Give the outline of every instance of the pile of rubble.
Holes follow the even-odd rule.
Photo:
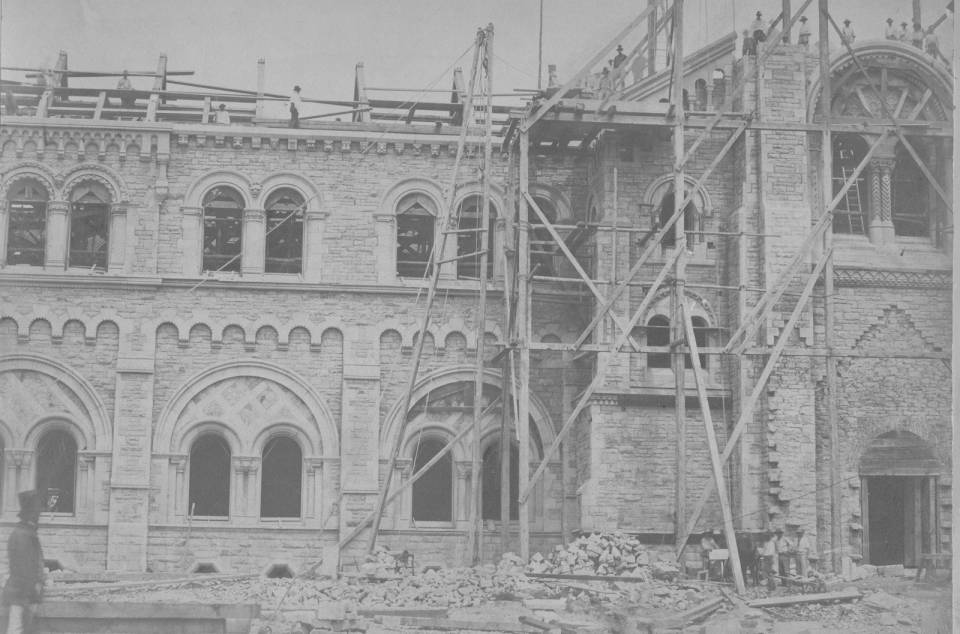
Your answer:
[[[670,558],[662,559],[657,552],[649,550],[635,538],[619,532],[611,533],[594,533],[579,537],[566,546],[558,545],[546,559],[538,553],[533,556],[527,568],[527,572],[543,574],[588,575],[636,577],[668,581],[678,578],[681,569]]]

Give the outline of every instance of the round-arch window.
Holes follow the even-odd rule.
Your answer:
[[[33,179],[24,179],[15,183],[8,192],[8,214],[9,212],[6,258],[6,264],[25,264],[39,266],[44,265],[45,249],[45,232],[48,191]]]
[[[202,205],[204,230],[203,241],[203,271],[233,271],[238,273],[241,269],[242,227],[242,216],[245,205],[243,198],[235,189],[227,186],[218,186],[210,190],[204,197]]]
[[[282,188],[273,192],[268,196],[265,207],[266,218],[265,261],[265,271],[269,273],[285,273],[298,274],[302,273],[303,225],[305,202],[303,196],[298,192],[290,188]]]
[[[458,278],[465,279],[479,279],[482,241],[481,231],[480,196],[474,195],[465,199],[459,206],[458,239],[458,257],[457,266]],[[494,231],[497,214],[496,208],[491,201],[489,205],[489,223],[487,229],[487,250],[488,254],[486,275],[488,279],[493,276],[494,257],[492,256],[496,251],[494,247]]]
[[[297,442],[288,437],[279,436],[270,439],[263,448],[261,463],[262,476],[261,487],[261,518],[301,517],[302,465],[302,452]]]
[[[189,499],[188,514],[192,516],[201,516],[226,517],[229,513],[231,463],[231,451],[223,437],[213,432],[198,437],[191,446],[189,461]]]
[[[46,432],[40,439],[37,446],[36,469],[36,489],[46,495],[52,504],[46,510],[54,512],[73,513],[75,509],[75,493],[77,458],[77,444],[73,436],[65,430],[59,429]]]
[[[419,479],[413,484],[412,501],[413,521],[452,521],[453,467],[451,455],[449,451]],[[416,450],[414,462],[414,472],[418,471],[447,445],[443,440],[435,438],[425,438],[420,441]]]
[[[71,192],[70,219],[70,233],[67,266],[74,267],[106,270],[108,261],[109,216],[111,198],[109,192],[101,183],[81,183]]]

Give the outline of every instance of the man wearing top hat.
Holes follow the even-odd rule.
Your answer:
[[[8,634],[19,634],[32,631],[33,612],[42,599],[43,583],[43,558],[37,531],[39,517],[43,507],[43,495],[38,491],[32,490],[18,493],[20,508],[19,515],[20,521],[14,528],[8,539],[8,557],[10,573],[2,594],[3,603],[9,607]]]
[[[900,39],[898,31],[894,24],[893,18],[888,17],[886,21],[886,26],[884,31],[885,39],[890,40],[896,41]]]

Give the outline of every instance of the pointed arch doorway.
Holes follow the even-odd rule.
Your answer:
[[[920,553],[939,552],[937,505],[938,481],[942,468],[931,447],[921,438],[909,432],[897,430],[881,434],[870,443],[860,460],[861,502],[863,525],[863,561],[875,565],[902,564],[909,567],[917,566]]]

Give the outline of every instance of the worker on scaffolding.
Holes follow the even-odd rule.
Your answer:
[[[908,21],[902,21],[899,28],[898,33],[898,39],[900,42],[907,43],[909,38],[908,25]]]
[[[757,52],[757,43],[749,29],[744,29],[743,34],[742,54],[744,57],[751,56],[756,56]]]
[[[301,106],[301,97],[300,95],[301,89],[299,85],[294,85],[293,92],[290,98],[288,104],[290,116],[289,127],[292,128],[299,128],[299,114]]]
[[[117,90],[123,91],[129,94],[121,94],[121,103],[123,108],[135,108],[136,97],[132,94],[134,89],[134,88],[128,76],[128,72],[124,70],[117,84]]]
[[[757,47],[766,40],[766,27],[765,22],[762,17],[762,12],[756,11],[755,19],[751,24],[750,28],[752,35]]]
[[[925,34],[919,21],[915,21],[913,24],[913,28],[909,38],[912,45],[918,49],[923,50],[923,46]]]
[[[798,44],[808,48],[811,35],[811,31],[809,25],[807,24],[808,20],[806,15],[800,17],[800,25],[798,35]]]
[[[927,30],[924,41],[924,46],[926,53],[934,59],[949,65],[948,60],[944,57],[939,48],[939,39],[933,27],[932,27]]]
[[[39,517],[43,509],[43,496],[38,490],[20,492],[18,496],[20,508],[19,515],[20,521],[13,529],[8,539],[8,548],[9,576],[2,592],[3,604],[9,606],[8,626],[6,630],[8,634],[20,634],[33,631],[32,622],[35,609],[42,599],[43,585],[43,556],[37,532]]]
[[[853,45],[856,39],[856,34],[851,24],[851,20],[848,18],[844,20],[844,26],[841,32],[841,39],[844,44],[851,46]]]
[[[886,21],[886,26],[884,30],[884,35],[886,40],[896,41],[900,39],[897,28],[894,24],[893,18],[888,17]]]
[[[231,121],[229,112],[226,108],[226,104],[222,103],[219,106],[215,116],[215,123],[221,125],[230,125]]]

